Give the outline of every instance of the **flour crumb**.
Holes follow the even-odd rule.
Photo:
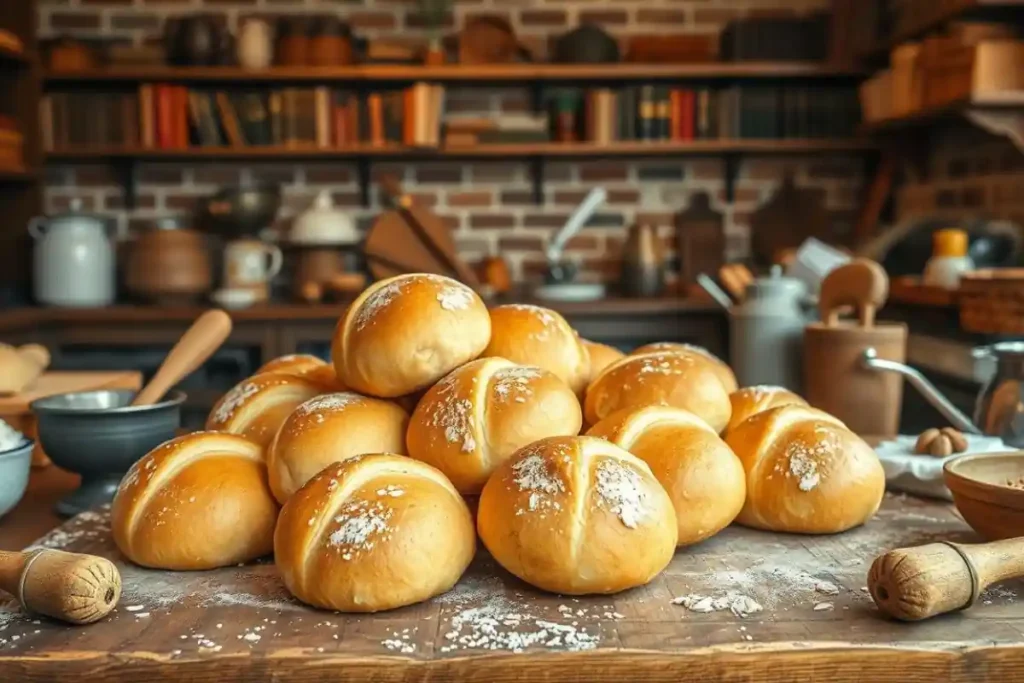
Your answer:
[[[814,605],[813,610],[817,612],[822,611],[832,611],[834,608],[834,603],[830,602],[819,602]]]
[[[689,611],[699,613],[707,613],[728,610],[736,617],[743,618],[760,612],[764,609],[758,602],[749,596],[733,593],[728,593],[717,597],[693,594],[677,597],[672,600],[672,604],[681,605]]]
[[[143,605],[130,605],[132,606],[127,606],[125,609],[130,612],[137,612],[142,610],[146,607]]]
[[[820,580],[815,585],[815,591],[825,595],[838,595],[840,591],[839,587],[830,581]]]

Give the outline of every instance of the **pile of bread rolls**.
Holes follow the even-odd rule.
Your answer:
[[[113,505],[113,534],[126,557],[143,566],[180,570],[204,569],[249,561],[273,551],[283,583],[299,599],[316,607],[365,613],[413,604],[451,589],[474,558],[477,535],[502,567],[535,587],[566,594],[611,593],[647,583],[667,566],[677,548],[704,541],[732,523],[783,532],[834,533],[862,524],[877,511],[884,488],[883,470],[872,450],[835,418],[815,410],[790,391],[768,387],[738,388],[728,365],[701,348],[668,343],[645,346],[629,355],[582,339],[556,311],[529,305],[486,306],[473,289],[438,275],[412,274],[377,282],[356,298],[337,325],[332,344],[333,365],[307,355],[275,359],[226,394],[210,413],[205,431],[181,437],[152,450],[125,475]]]

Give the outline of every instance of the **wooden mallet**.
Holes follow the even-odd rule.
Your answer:
[[[105,558],[50,549],[28,552],[0,552],[0,589],[16,597],[25,610],[75,624],[89,624],[104,618],[117,606],[121,592],[121,577],[115,565]]]
[[[913,548],[893,550],[878,557],[873,563],[868,576],[868,586],[873,600],[882,612],[894,618],[905,621],[917,621],[972,606],[987,587],[995,583],[1024,576],[1024,537],[981,544],[935,543]]]

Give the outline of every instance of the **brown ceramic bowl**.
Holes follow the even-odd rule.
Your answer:
[[[989,541],[1024,536],[1024,451],[1007,453],[979,454],[963,456],[949,461],[944,465],[944,479],[953,496],[957,508],[964,519],[977,533]]]

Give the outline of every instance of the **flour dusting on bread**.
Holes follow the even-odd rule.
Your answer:
[[[332,412],[342,410],[352,405],[360,403],[364,400],[364,396],[351,392],[337,392],[339,393],[324,394],[313,398],[303,403],[296,409],[296,413],[303,416],[319,412]]]
[[[603,459],[598,465],[596,475],[597,482],[596,487],[599,503],[618,517],[622,524],[629,528],[636,528],[646,513],[646,496],[640,476],[633,470],[614,459]]]
[[[524,403],[528,397],[534,393],[530,387],[530,381],[543,377],[543,372],[538,368],[526,366],[514,366],[501,369],[494,374],[493,390],[498,399],[503,401],[512,398],[515,402]]]
[[[551,500],[550,496],[566,491],[564,483],[558,475],[550,471],[547,463],[543,456],[535,453],[529,455],[515,463],[512,467],[514,477],[513,481],[518,486],[519,490],[529,492],[528,508],[531,512],[539,509],[552,507],[557,510],[561,507],[558,501]],[[522,514],[524,510],[519,510],[516,514]]]
[[[437,294],[436,298],[442,309],[449,311],[463,310],[468,308],[474,299],[471,290],[460,284],[454,283],[447,285]]]
[[[363,329],[374,320],[378,313],[386,309],[403,291],[410,279],[402,279],[388,284],[377,289],[368,295],[361,304],[355,320],[355,328],[358,332]]]
[[[390,536],[389,521],[393,514],[393,509],[379,501],[354,500],[343,505],[334,521],[340,525],[338,529],[329,535],[328,542],[330,546],[339,548],[342,559],[349,560],[359,552],[372,549],[378,540],[387,540]]]
[[[460,397],[457,391],[458,386],[457,376],[454,372],[437,385],[438,395],[431,418],[431,425],[443,428],[445,439],[448,443],[460,443],[461,452],[469,453],[473,452],[477,445],[473,433],[474,426],[473,405],[471,401]]]
[[[820,443],[812,447],[799,440],[794,440],[787,448],[786,455],[789,460],[788,473],[798,479],[798,486],[801,491],[808,492],[816,488],[820,481],[820,474],[818,470],[818,458],[830,451],[828,443]]]
[[[231,419],[235,411],[249,399],[260,391],[260,385],[252,382],[243,382],[231,389],[222,399],[213,415],[213,420],[218,423],[224,423]]]

